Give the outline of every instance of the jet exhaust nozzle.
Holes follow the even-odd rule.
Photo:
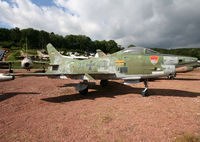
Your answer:
[[[31,68],[33,63],[31,59],[27,57],[23,59],[21,63],[21,67],[25,69],[30,69]]]

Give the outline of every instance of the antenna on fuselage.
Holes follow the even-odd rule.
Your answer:
[[[28,52],[27,39],[27,35],[26,37],[26,57],[28,57]]]

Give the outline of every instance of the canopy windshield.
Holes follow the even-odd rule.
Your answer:
[[[132,48],[127,48],[123,50],[123,53],[126,54],[159,54],[159,52],[146,48],[142,47],[130,47]]]

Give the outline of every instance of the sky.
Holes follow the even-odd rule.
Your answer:
[[[200,48],[200,0],[0,0],[0,27],[10,28],[19,27],[20,29],[29,28],[33,28],[39,30],[43,30],[63,35],[63,36],[71,34],[80,34],[88,36],[93,40],[114,40],[119,44],[125,47],[131,44],[138,46],[141,46],[155,48]]]

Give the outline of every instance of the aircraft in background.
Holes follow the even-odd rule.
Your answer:
[[[30,70],[32,68],[33,64],[33,62],[36,62],[32,60],[31,57],[27,56],[26,57],[25,56],[23,60],[8,61],[0,61],[0,68],[8,68],[10,73],[13,73],[12,67],[13,65],[13,63],[21,63],[21,68],[28,70]]]
[[[20,53],[21,53],[20,59],[22,56],[23,60],[7,61],[0,61],[0,68],[7,68],[9,69],[9,73],[13,73],[12,67],[13,63],[21,63],[21,68],[25,69],[29,71],[30,71],[30,70],[33,66],[33,63],[37,63],[42,64],[38,66],[41,67],[42,65],[43,71],[41,72],[45,72],[45,66],[47,66],[47,62],[35,61],[32,60],[33,56],[35,59],[35,56],[33,55],[28,54],[27,38],[26,40],[26,52],[25,54],[22,50]],[[9,78],[5,77],[2,75],[1,74],[0,79],[2,78],[3,79],[4,77],[4,80],[8,79],[9,81]],[[35,65],[34,65],[35,68],[37,66]],[[49,58],[49,55],[48,56]]]
[[[65,58],[74,59],[82,60],[87,59],[89,58],[84,56],[79,56],[72,55],[68,56],[65,56]]]
[[[145,88],[141,93],[143,97],[148,96],[148,79],[155,78],[163,76],[168,76],[175,73],[176,66],[179,64],[179,56],[167,55],[163,55],[150,49],[145,48],[137,47],[128,48],[118,52],[109,55],[99,54],[99,57],[82,60],[72,59],[62,55],[49,43],[47,46],[48,53],[50,57],[50,62],[49,67],[46,73],[34,73],[12,74],[13,73],[3,74],[6,76],[47,76],[52,78],[56,78],[67,79],[67,78],[84,80],[77,85],[76,90],[83,94],[87,94],[88,90],[89,80],[101,80],[99,84],[103,87],[107,85],[109,80],[115,80],[117,79],[124,80],[124,84],[133,84],[137,81],[140,82],[144,82]],[[197,62],[197,58],[189,57],[184,57],[184,65],[188,64],[192,64]]]
[[[39,59],[47,61],[49,60],[49,55],[45,54],[44,55],[41,51],[37,50],[37,54],[39,58]]]

